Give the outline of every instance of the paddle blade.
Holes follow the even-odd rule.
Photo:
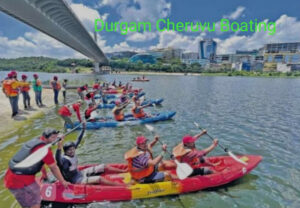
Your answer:
[[[89,119],[89,120],[94,119],[100,116],[98,115],[97,111],[93,111],[91,114],[90,118]]]
[[[248,164],[240,159],[230,151],[228,151],[229,156],[231,157],[238,162],[244,165],[246,165]]]
[[[194,125],[198,128],[199,128],[199,124],[195,122],[194,121]]]
[[[22,161],[14,166],[17,168],[27,168],[39,162],[40,161],[47,155],[49,147],[53,144],[48,144],[39,149],[31,154]]]
[[[175,160],[176,166],[177,164],[176,172],[179,179],[182,180],[186,178],[192,174],[193,170],[187,163],[180,163],[179,161]]]
[[[146,128],[150,131],[153,132],[154,131],[154,127],[148,124],[145,124]]]

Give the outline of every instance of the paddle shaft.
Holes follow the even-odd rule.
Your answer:
[[[223,146],[219,143],[218,142],[218,146],[221,148],[226,152],[228,152],[228,149]],[[207,133],[206,134],[213,142],[214,140],[214,138],[210,135]],[[197,126],[199,129],[203,130],[205,129],[201,128],[198,124]]]

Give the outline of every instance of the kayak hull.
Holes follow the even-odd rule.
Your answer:
[[[43,201],[69,203],[86,203],[108,201],[126,201],[134,199],[149,198],[157,197],[161,196],[174,195],[203,190],[208,188],[222,186],[242,177],[247,174],[257,166],[263,158],[261,156],[253,155],[245,155],[241,157],[247,160],[247,165],[244,165],[227,156],[208,157],[207,159],[212,162],[219,162],[219,165],[213,168],[215,172],[214,174],[200,176],[200,175],[187,178],[183,180],[178,180],[145,184],[138,184],[126,186],[115,186],[72,184],[66,190],[59,182],[51,183],[45,183],[38,179],[38,181],[41,185],[41,195]],[[131,180],[129,173],[106,173],[100,176],[110,180],[127,183]],[[123,169],[127,168],[127,164],[110,164],[111,166]],[[80,167],[83,168],[93,166],[92,164]],[[175,170],[172,170],[175,174]]]
[[[160,99],[151,99],[143,101],[141,105],[148,105],[152,106],[157,105],[161,105],[161,103],[162,103],[164,99],[162,98]],[[108,104],[100,104],[98,105],[98,109],[113,109],[115,106],[115,101],[112,101]]]
[[[125,115],[125,120],[120,122],[115,121],[112,117],[108,117],[100,119],[103,121],[90,122],[86,122],[86,129],[98,129],[104,127],[113,127],[128,126],[144,124],[148,123],[152,123],[160,121],[163,121],[171,119],[177,113],[174,111],[165,111],[152,116],[153,117],[149,117],[142,119],[136,119],[130,114]],[[71,124],[66,124],[66,128],[72,128]],[[79,125],[79,121],[75,122],[74,123],[75,126]],[[80,125],[77,129],[78,129],[82,128],[81,127]]]

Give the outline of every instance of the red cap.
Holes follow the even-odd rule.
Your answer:
[[[54,76],[53,79],[56,80],[59,78],[56,76]]]
[[[183,144],[190,143],[192,143],[196,141],[196,137],[195,139],[193,136],[189,135],[185,135],[182,139]]]
[[[12,76],[16,76],[17,74],[18,73],[14,70],[11,71]]]
[[[123,90],[122,94],[125,95],[127,94],[125,90]]]
[[[116,106],[117,105],[120,105],[122,103],[119,101],[115,101]]]
[[[11,72],[7,74],[8,79],[9,78],[12,78],[13,76],[13,74]]]
[[[138,136],[136,139],[136,144],[138,145],[146,142],[148,139],[143,136]]]
[[[38,78],[38,75],[37,74],[33,74],[33,78],[34,77]]]
[[[24,73],[21,77],[22,79],[26,79],[27,77]]]

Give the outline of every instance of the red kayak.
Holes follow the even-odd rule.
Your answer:
[[[51,202],[74,203],[86,203],[106,201],[123,201],[135,199],[146,198],[178,194],[192,192],[213,187],[217,187],[229,183],[246,175],[258,165],[262,159],[262,156],[252,155],[246,155],[238,157],[248,164],[244,165],[227,156],[208,157],[207,159],[216,166],[210,167],[215,173],[208,175],[200,176],[200,175],[187,178],[183,180],[179,180],[160,182],[149,184],[139,184],[124,186],[85,185],[72,185],[66,190],[59,182],[49,183],[38,181],[41,185],[41,195],[43,201]],[[131,177],[129,173],[104,173],[102,176],[110,180],[121,182],[125,184],[129,183],[131,181]],[[112,166],[124,169],[128,168],[126,164],[111,164]],[[94,165],[86,165],[79,168],[83,169]],[[175,174],[176,170],[169,170]]]
[[[151,80],[147,79],[134,79],[131,81],[136,82],[147,82]]]

